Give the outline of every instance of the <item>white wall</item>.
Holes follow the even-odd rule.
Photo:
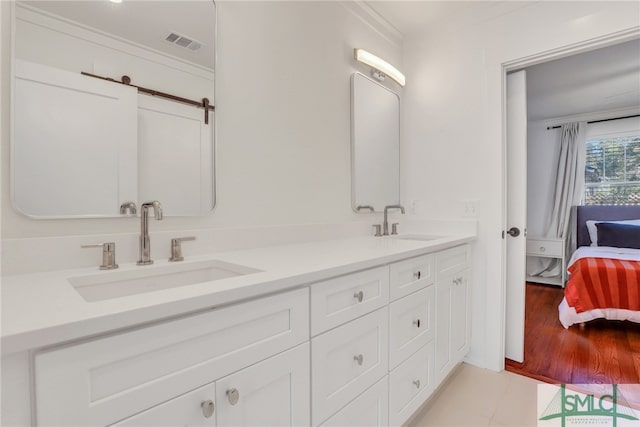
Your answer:
[[[150,226],[155,230],[176,230],[202,228],[265,226],[280,224],[339,223],[358,221],[364,217],[351,212],[350,187],[350,75],[355,71],[367,71],[353,61],[352,48],[359,47],[367,48],[401,67],[400,39],[385,36],[385,31],[373,27],[353,12],[354,7],[334,2],[218,2],[218,64],[216,72],[217,206],[212,216],[200,218],[167,218]],[[0,2],[2,9],[2,229],[2,238],[14,238],[87,234],[134,233],[140,225],[136,219],[32,220],[14,212],[9,197],[9,155],[8,101],[10,66],[10,2]]]
[[[521,3],[508,13],[478,24],[441,28],[433,32],[429,29],[404,37],[404,67],[408,81],[404,97],[403,184],[405,200],[420,199],[418,216],[441,218],[453,218],[462,216],[461,202],[464,198],[479,200],[479,234],[473,268],[473,296],[472,341],[469,361],[495,369],[502,369],[504,344],[502,332],[504,291],[502,284],[505,267],[502,260],[504,241],[500,238],[504,225],[503,172],[503,64],[625,30],[633,30],[637,36],[640,25],[640,5],[636,2],[541,2]]]

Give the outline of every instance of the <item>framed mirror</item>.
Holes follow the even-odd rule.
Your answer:
[[[32,218],[77,218],[121,216],[121,205],[132,202],[138,205],[149,200],[161,201],[166,216],[196,216],[210,214],[215,204],[214,63],[215,59],[216,8],[213,0],[147,1],[122,1],[118,3],[106,0],[64,1],[49,0],[37,1],[17,0],[12,8],[14,20],[11,167],[12,200],[17,210]]]
[[[351,80],[352,96],[351,138],[352,156],[352,207],[357,212],[381,212],[386,205],[399,204],[400,200],[400,100],[399,95],[377,82],[359,73],[354,73]]]

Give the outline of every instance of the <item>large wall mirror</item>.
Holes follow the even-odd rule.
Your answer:
[[[192,216],[210,214],[215,203],[214,61],[216,10],[213,0],[147,1],[124,1],[117,3],[105,0],[65,1],[17,1],[13,5],[14,29],[12,108],[11,178],[12,201],[17,210],[33,218],[72,218],[121,216],[121,205],[131,201],[138,205],[149,200],[161,201],[165,215]]]
[[[382,211],[386,205],[398,204],[400,200],[400,97],[386,87],[359,73],[353,73],[352,78],[352,118],[351,122],[352,132],[352,207],[357,212]]]

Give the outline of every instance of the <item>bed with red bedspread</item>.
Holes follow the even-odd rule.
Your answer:
[[[566,329],[573,324],[586,322],[598,318],[614,320],[627,320],[640,323],[640,220],[640,207],[578,207],[578,249],[574,252],[568,266],[569,279],[565,288],[565,297],[559,307],[560,321]],[[581,209],[586,209],[586,213],[579,214]]]

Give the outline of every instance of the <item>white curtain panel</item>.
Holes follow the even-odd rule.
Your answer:
[[[562,125],[561,132],[561,146],[557,169],[553,208],[547,227],[546,236],[552,238],[564,238],[567,254],[571,254],[576,246],[575,216],[573,206],[580,205],[583,195],[585,174],[586,152],[586,122],[575,122]],[[559,274],[560,265],[549,265],[543,275]]]

